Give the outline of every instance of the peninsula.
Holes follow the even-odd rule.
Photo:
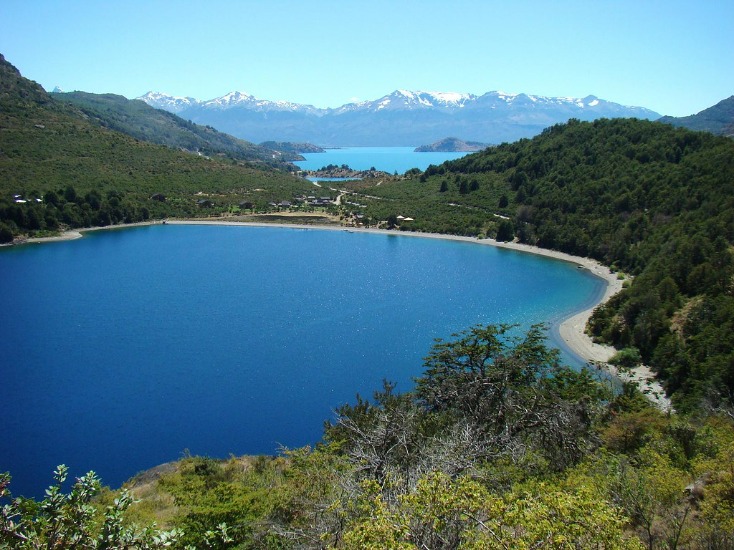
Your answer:
[[[449,137],[433,143],[429,145],[418,146],[415,150],[415,152],[474,152],[482,150],[489,146],[488,144],[472,141],[464,141],[457,138]]]

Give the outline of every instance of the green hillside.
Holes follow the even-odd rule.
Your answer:
[[[375,220],[400,215],[414,219],[400,229],[497,237],[597,259],[634,276],[633,284],[595,314],[590,327],[596,337],[620,349],[633,346],[666,383],[678,406],[697,406],[703,400],[729,400],[734,394],[734,269],[731,246],[734,241],[734,141],[653,122],[634,120],[602,120],[591,123],[571,122],[550,128],[534,139],[505,144],[438,166],[430,166],[420,178],[368,188],[355,187],[367,203],[366,214]]]
[[[79,91],[66,93],[52,93],[51,98],[75,105],[94,122],[102,126],[127,134],[140,140],[210,156],[221,156],[238,160],[249,161],[287,170],[294,167],[287,162],[301,159],[300,155],[284,154],[278,151],[251,143],[220,132],[211,127],[198,125],[185,120],[174,114],[154,108],[139,100],[129,100],[122,96],[111,94],[94,94]]]
[[[720,135],[728,137],[734,137],[734,95],[696,114],[684,117],[676,117],[664,116],[658,121],[690,129],[710,132],[716,135]]]
[[[39,85],[22,77],[12,65],[0,58],[0,241],[5,242],[19,234],[41,234],[64,227],[102,226],[175,216],[198,216],[219,214],[247,201],[257,209],[266,209],[269,202],[287,199],[309,190],[310,184],[281,170],[263,169],[263,164],[218,157],[208,158],[141,141],[117,131],[103,127],[74,105],[52,99]]]

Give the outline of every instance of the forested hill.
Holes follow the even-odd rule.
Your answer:
[[[734,240],[734,140],[633,118],[589,122],[572,121],[549,128],[535,138],[502,145],[442,165],[429,167],[419,179],[368,189],[364,193],[393,200],[373,203],[369,214],[378,217],[389,215],[389,210],[415,219],[400,229],[495,236],[594,258],[635,276],[633,284],[594,316],[592,326],[595,336],[620,348],[634,347],[666,383],[679,408],[715,394],[734,395],[734,294],[731,244]]]
[[[286,162],[303,159],[298,155],[286,154],[224,134],[208,126],[199,125],[183,119],[172,113],[154,108],[139,100],[129,100],[122,96],[113,94],[93,94],[79,91],[66,93],[52,93],[51,98],[75,105],[94,121],[103,126],[124,133],[141,140],[211,156],[219,155],[239,160],[258,162],[278,168],[288,168]]]
[[[670,240],[683,232],[691,237],[702,232],[713,238],[720,235],[731,242],[734,199],[734,141],[651,122],[626,119],[614,119],[587,123],[574,121],[549,128],[536,138],[503,145],[447,164],[446,173],[463,174],[491,173],[500,176],[512,194],[517,236],[523,241],[584,256],[591,256],[636,274],[640,273]]]
[[[17,69],[0,56],[0,242],[7,242],[19,235],[51,232],[70,227],[103,226],[173,216],[194,216],[218,214],[246,201],[258,207],[266,207],[269,201],[282,200],[308,189],[309,183],[281,171],[265,167],[262,163],[215,157],[209,158],[148,143],[99,125],[76,106],[55,100],[37,84],[21,76]]]
[[[721,135],[729,137],[734,137],[734,96],[732,96],[696,114],[684,117],[676,117],[664,116],[657,121],[696,130],[708,131],[716,135]]]
[[[734,392],[734,271],[731,246],[734,241],[734,141],[645,121],[616,119],[554,126],[532,141],[524,140],[456,161],[448,166],[447,173],[466,174],[491,171],[504,179],[512,196],[515,232],[521,241],[578,255],[591,256],[635,275],[634,283],[595,315],[591,325],[596,336],[620,349],[633,345],[666,383],[672,395],[696,401],[717,391],[730,398]]]

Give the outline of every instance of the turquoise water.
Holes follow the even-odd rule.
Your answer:
[[[595,300],[603,288],[598,279],[568,263],[474,244],[392,235],[372,235],[339,231],[246,227],[156,225],[137,228],[93,232],[76,241],[16,247],[0,251],[0,354],[2,433],[0,440],[0,471],[11,471],[14,492],[39,495],[59,462],[69,465],[74,476],[93,468],[113,487],[141,470],[181,457],[184,451],[217,457],[249,453],[276,453],[280,444],[293,447],[316,442],[334,407],[353,400],[356,393],[369,396],[385,378],[398,382],[398,390],[409,390],[433,342],[478,323],[518,322],[524,324],[557,319]]]
[[[340,166],[345,163],[351,168],[357,170],[368,170],[373,167],[384,172],[402,174],[411,168],[418,168],[423,171],[431,164],[438,165],[446,161],[463,157],[468,153],[444,152],[439,153],[435,152],[419,153],[414,152],[414,147],[347,147],[336,149],[328,149],[323,153],[312,153],[302,154],[307,160],[294,163],[304,170],[317,170],[330,164]]]

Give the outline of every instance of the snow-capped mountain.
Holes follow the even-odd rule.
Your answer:
[[[156,108],[166,110],[177,114],[188,109],[199,108],[221,110],[236,108],[241,108],[259,111],[300,111],[309,112],[317,109],[311,106],[282,101],[272,101],[259,99],[247,92],[237,91],[231,92],[220,97],[204,101],[189,97],[178,97],[151,91],[142,96],[137,98]]]
[[[320,109],[310,105],[260,99],[244,92],[232,92],[218,98],[204,101],[151,92],[139,98],[152,106],[173,112],[193,122],[212,126],[222,131],[253,142],[274,141],[310,142],[325,146],[413,146],[434,142],[449,136],[486,143],[496,143],[534,136],[549,126],[573,118],[588,120],[604,117],[631,117],[653,119],[659,118],[658,114],[642,107],[630,107],[590,96],[584,98],[550,97],[492,91],[479,96],[468,93],[397,90],[376,100],[350,103],[337,108]]]
[[[150,106],[177,114],[200,103],[198,100],[190,97],[181,97],[173,96],[157,92],[150,91],[141,97],[135,98],[145,102]]]
[[[208,101],[200,102],[200,106],[204,108],[220,109],[243,108],[258,111],[295,111],[306,112],[319,111],[315,107],[308,105],[304,105],[283,101],[272,101],[259,99],[245,92],[236,91]]]
[[[359,110],[373,112],[384,110],[388,111],[428,109],[439,109],[450,110],[463,107],[468,102],[473,102],[477,98],[472,94],[466,94],[450,92],[436,92],[397,90],[392,93],[374,101],[366,101],[348,104],[333,110],[335,114],[358,111]]]

